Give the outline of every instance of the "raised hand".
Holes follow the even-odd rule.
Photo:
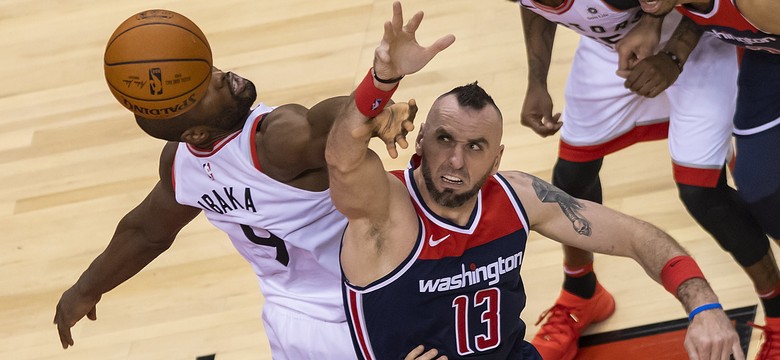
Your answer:
[[[400,2],[396,1],[393,5],[393,16],[391,21],[384,22],[384,34],[379,46],[375,49],[374,69],[377,76],[383,79],[391,79],[415,73],[421,69],[434,57],[440,52],[450,46],[455,40],[454,35],[450,34],[441,37],[430,46],[424,47],[417,42],[415,34],[423,18],[423,11],[417,12],[404,26],[403,21],[403,14]]]

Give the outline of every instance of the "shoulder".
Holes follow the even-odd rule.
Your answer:
[[[735,8],[741,13],[744,18],[757,28],[764,32],[769,34],[780,35],[780,25],[776,19],[777,14],[780,13],[780,2],[773,0],[738,0],[738,4],[735,4]]]
[[[529,188],[535,180],[542,181],[542,180],[530,174],[520,171],[500,171],[499,174],[500,175],[507,180],[507,181],[514,189],[516,191],[524,189]]]
[[[546,221],[549,217],[557,211],[559,202],[572,197],[548,182],[536,176],[520,171],[502,171],[498,173],[506,179],[522,203],[528,215],[532,227]]]
[[[258,135],[256,139],[261,148],[271,149],[288,148],[296,144],[296,140],[300,138],[305,132],[308,127],[308,122],[306,119],[308,109],[302,105],[294,104],[287,104],[276,108],[265,116],[262,123],[258,129]]]
[[[167,142],[163,148],[160,156],[159,167],[159,175],[161,184],[164,188],[173,192],[173,180],[172,169],[174,162],[179,143],[177,142]]]

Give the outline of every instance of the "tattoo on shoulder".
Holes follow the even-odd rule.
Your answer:
[[[536,177],[532,176],[532,186],[539,200],[543,202],[556,202],[559,206],[566,217],[570,220],[575,231],[579,234],[586,236],[590,236],[592,232],[590,221],[579,213],[579,210],[583,209],[584,205],[580,201],[556,187]]]

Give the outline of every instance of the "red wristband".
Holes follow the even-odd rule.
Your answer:
[[[397,88],[398,84],[389,91],[382,91],[374,86],[374,81],[371,69],[370,68],[367,74],[354,92],[354,98],[356,106],[360,112],[368,118],[372,118],[379,114],[382,111]]]
[[[693,278],[705,278],[701,270],[695,261],[689,256],[678,256],[669,260],[662,269],[661,274],[662,283],[666,290],[673,294],[676,298],[678,287],[684,282]]]

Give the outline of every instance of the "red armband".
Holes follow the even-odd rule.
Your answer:
[[[693,278],[705,278],[701,270],[695,261],[689,256],[678,256],[671,259],[666,263],[661,272],[661,277],[662,283],[666,290],[673,294],[676,298],[678,287],[684,282]]]
[[[382,91],[374,86],[374,79],[370,68],[367,74],[354,92],[354,98],[356,106],[360,112],[368,118],[372,118],[379,114],[384,108],[397,88],[398,84],[389,91]]]

